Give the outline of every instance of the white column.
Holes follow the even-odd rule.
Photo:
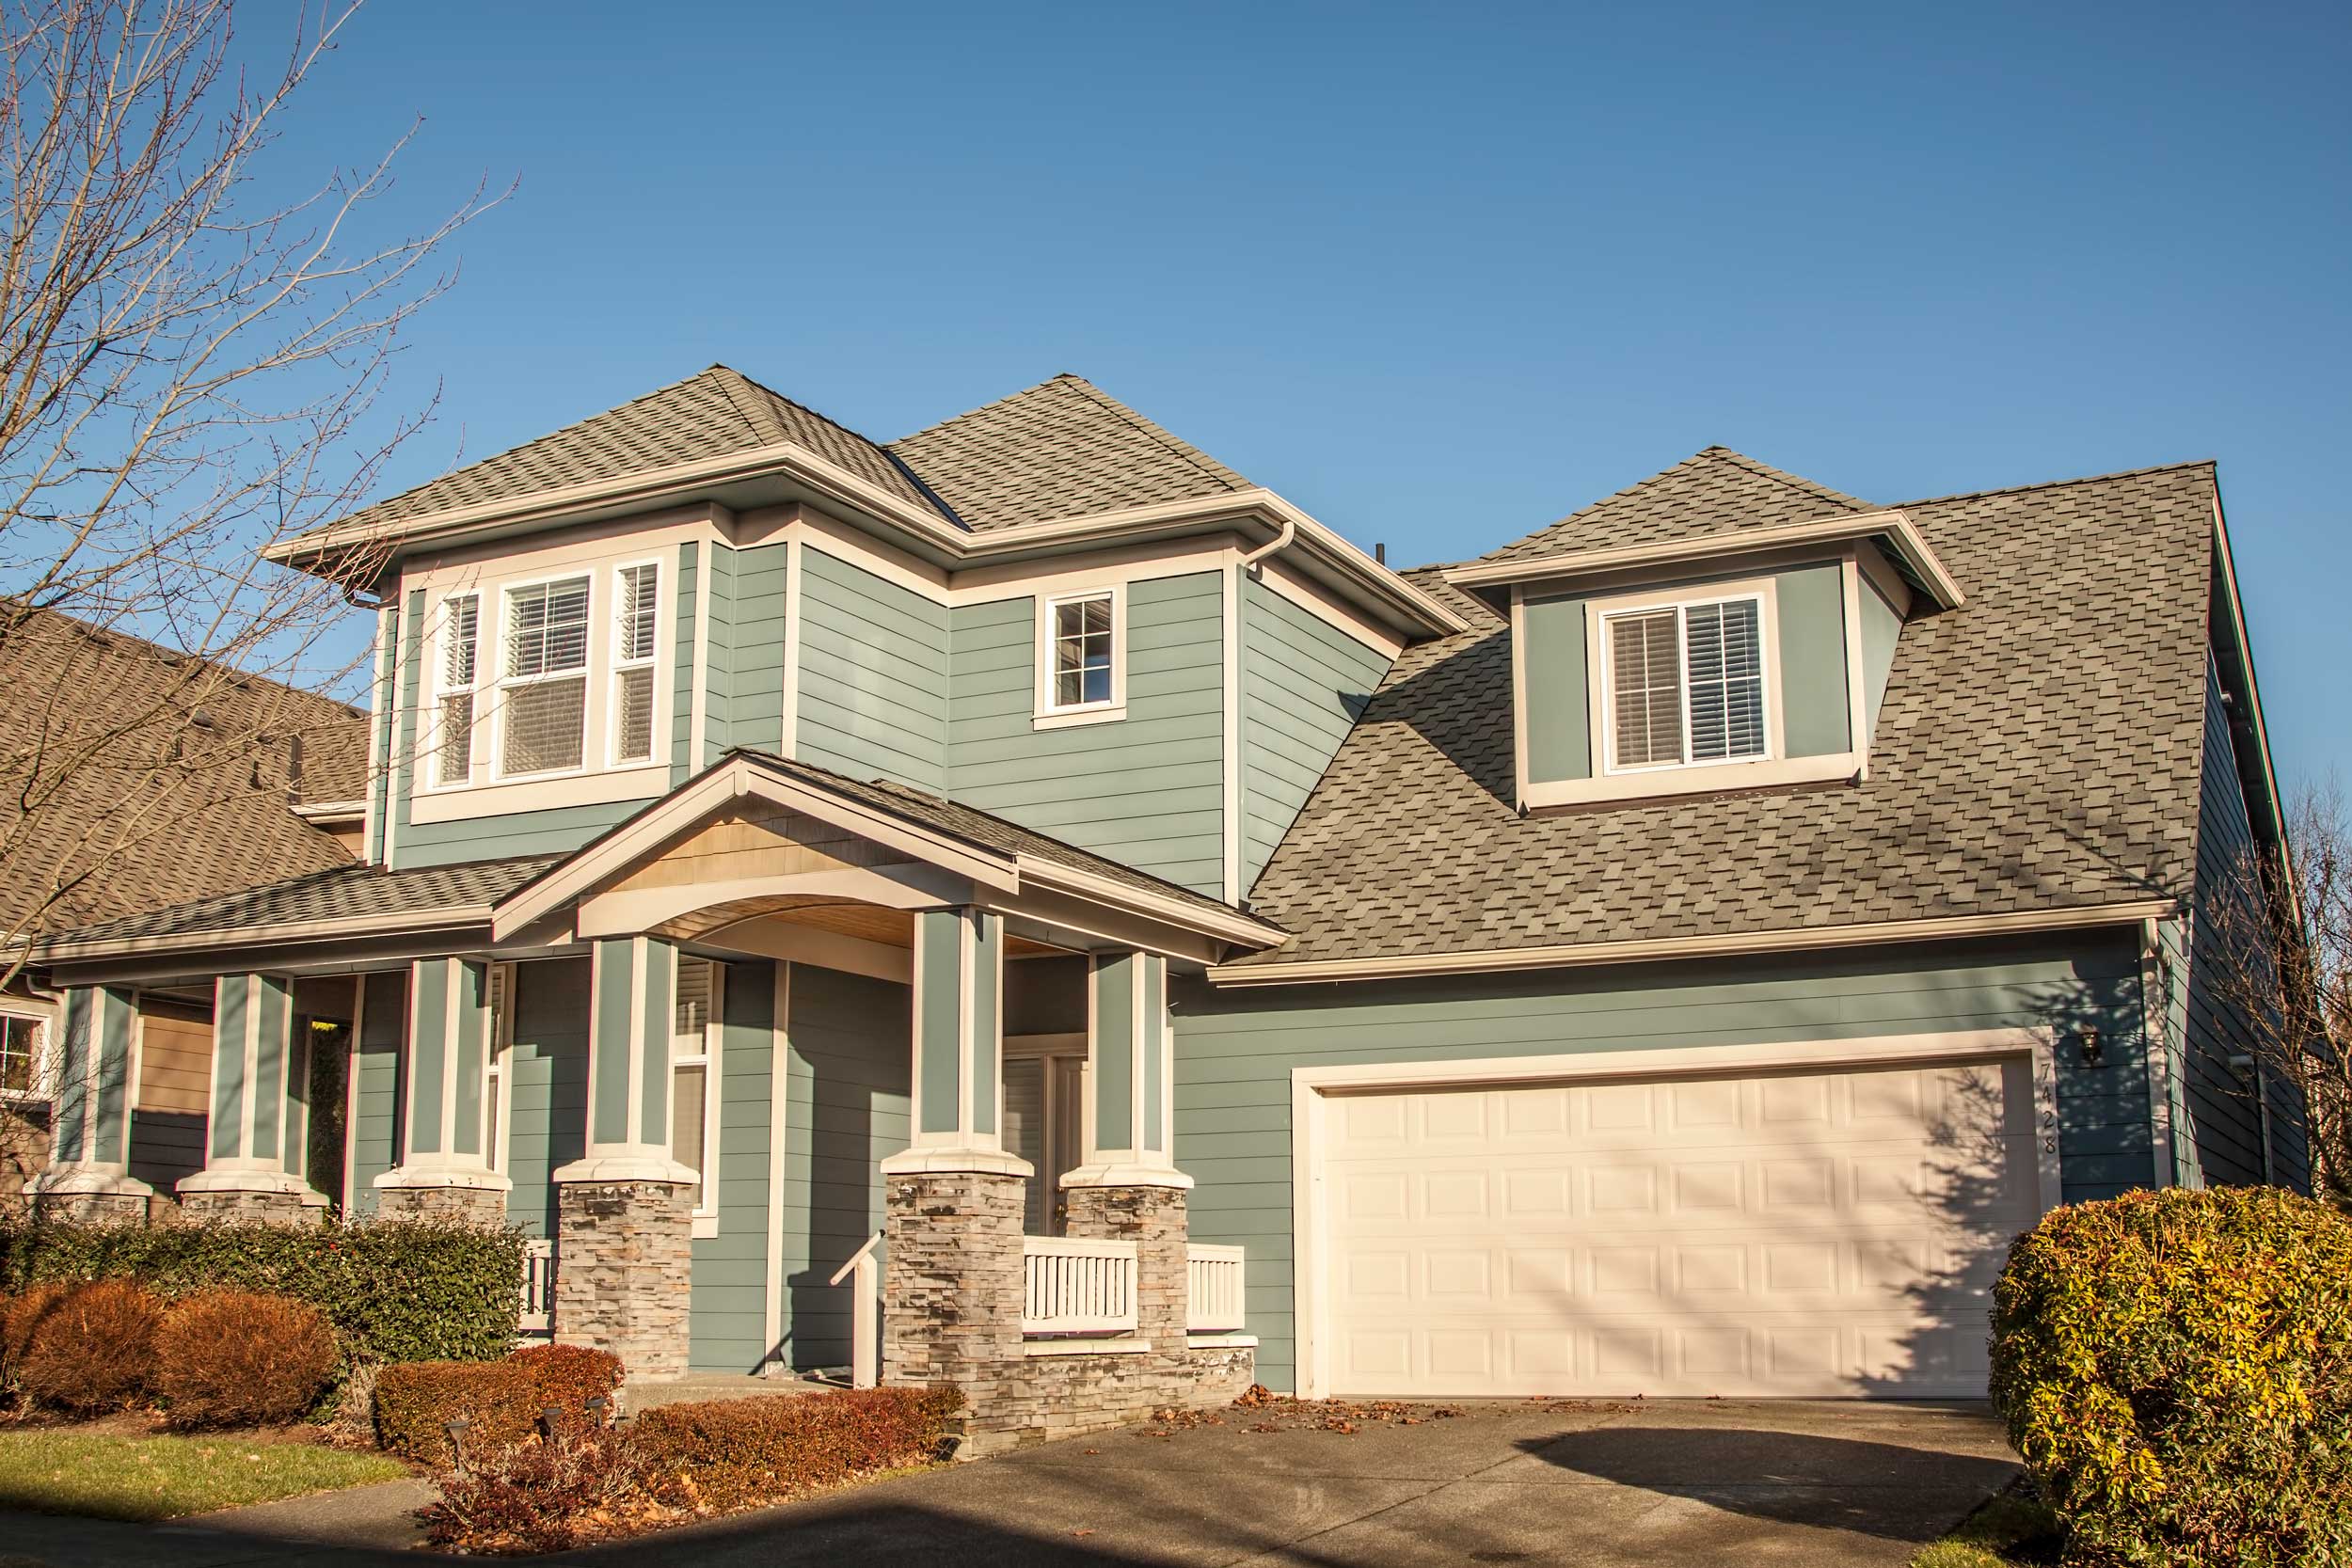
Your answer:
[[[374,1178],[374,1186],[385,1193],[455,1188],[502,1194],[511,1189],[512,1180],[490,1169],[490,1128],[486,1125],[485,1088],[493,1031],[488,962],[443,956],[413,961],[409,967],[402,1101],[403,1137],[399,1164]]]
[[[1188,1190],[1193,1180],[1177,1169],[1172,1157],[1172,1033],[1168,1022],[1167,959],[1153,953],[1097,953],[1089,961],[1089,1070],[1084,1119],[1085,1154],[1080,1167],[1059,1178],[1063,1188],[1149,1186]]]
[[[910,1148],[881,1162],[884,1176],[966,1172],[1027,1177],[1034,1167],[1002,1145],[1002,1014],[1004,925],[1001,914],[973,907],[920,911],[914,917],[913,969],[913,1084]]]

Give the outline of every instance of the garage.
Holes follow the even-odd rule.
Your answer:
[[[1325,1085],[1301,1099],[1309,1118],[1316,1383],[1341,1396],[1979,1396],[1985,1391],[1989,1289],[2011,1239],[2045,1208],[2034,1056],[2004,1056],[1398,1086]]]

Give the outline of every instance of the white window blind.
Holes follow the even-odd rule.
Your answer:
[[[1759,600],[1741,598],[1654,609],[1605,618],[1611,765],[1625,768],[1736,760],[1767,755]]]
[[[1110,702],[1113,690],[1113,599],[1109,594],[1098,594],[1057,602],[1052,606],[1053,707],[1073,707]]]
[[[583,760],[590,578],[582,577],[507,591],[501,772],[516,775],[578,768]]]
[[[469,594],[447,600],[440,677],[440,716],[436,779],[441,784],[463,784],[470,777],[475,707],[474,689],[478,673],[479,599]]]
[[[618,574],[613,661],[614,667],[612,712],[614,761],[622,762],[648,761],[652,756],[655,681],[654,660],[657,644],[660,568],[651,563],[623,567]]]

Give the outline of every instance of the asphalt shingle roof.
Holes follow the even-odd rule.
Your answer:
[[[1174,500],[1208,498],[1249,488],[1248,481],[1076,375],[1064,374],[891,443],[891,447],[976,532]]]
[[[1836,515],[1878,510],[1872,505],[1719,446],[1706,449],[1673,467],[1583,508],[1540,531],[1480,557],[1482,562],[1522,562],[1597,548],[1666,543],[1811,521]]]
[[[424,919],[437,913],[488,908],[564,857],[541,855],[391,871],[378,865],[348,864],[56,934],[55,942],[78,943],[174,936],[211,935],[256,927],[409,914]]]
[[[1859,785],[1690,798],[1523,817],[1514,808],[1510,636],[1503,621],[1422,570],[1414,579],[1474,621],[1471,630],[1405,651],[1252,890],[1251,908],[1294,934],[1284,948],[1243,961],[1263,964],[1689,937],[2094,905],[2189,892],[2197,826],[2215,471],[2202,463],[1903,504],[1969,596],[1963,608],[1915,620],[1902,631],[1875,734],[1867,780]],[[1715,449],[1619,495],[1487,560],[1579,527],[1730,531],[1745,520],[1697,498],[1724,486],[1783,513],[1819,516],[1831,493]]]

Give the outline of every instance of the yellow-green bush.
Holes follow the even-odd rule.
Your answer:
[[[2013,1443],[2066,1525],[2074,1560],[2256,1567],[2352,1562],[2352,1225],[2328,1207],[2273,1188],[2150,1192],[2058,1209],[2016,1243],[1995,1290],[1992,1386]]]

